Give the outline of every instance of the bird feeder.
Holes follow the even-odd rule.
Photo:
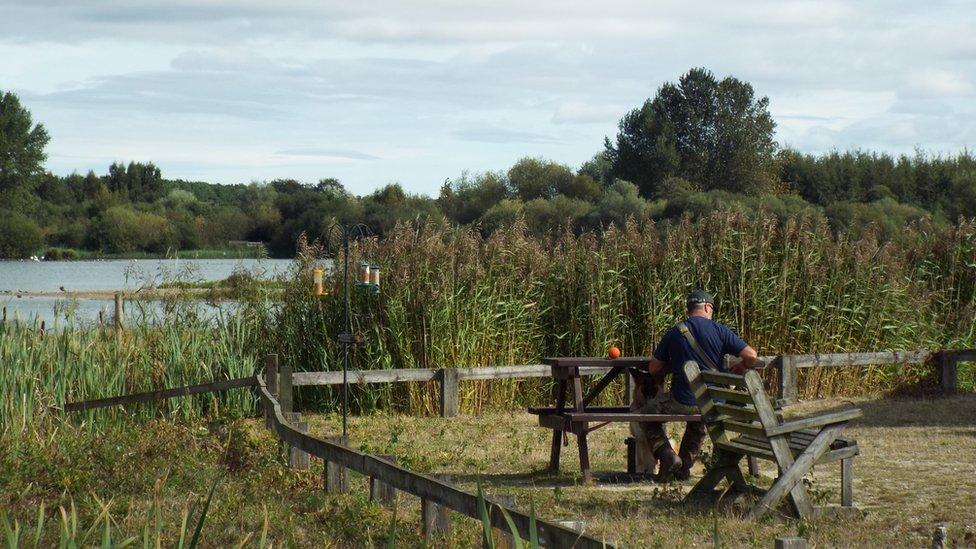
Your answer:
[[[324,270],[322,267],[316,267],[312,269],[313,288],[312,291],[312,295],[318,297],[325,295],[324,288],[323,280]]]
[[[370,277],[369,281],[373,291],[378,293],[380,285],[380,267],[377,265],[370,265]]]

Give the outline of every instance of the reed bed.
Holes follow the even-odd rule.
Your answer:
[[[718,319],[733,327],[763,354],[972,347],[976,341],[976,223],[964,222],[949,230],[920,223],[906,228],[898,242],[883,242],[870,234],[858,238],[835,236],[821,219],[760,220],[723,212],[697,222],[686,220],[666,227],[633,223],[597,235],[562,233],[540,240],[518,225],[483,237],[477,230],[410,224],[398,225],[384,240],[362,239],[352,246],[351,264],[367,259],[384,267],[383,290],[377,294],[351,290],[352,329],[364,335],[367,343],[353,351],[351,369],[466,367],[535,363],[551,355],[602,355],[612,343],[631,355],[649,355],[665,329],[682,317],[683,298],[690,289],[704,287],[719,297]],[[68,402],[249,375],[258,368],[262,354],[275,351],[298,371],[342,369],[342,351],[336,340],[342,329],[341,268],[328,271],[326,297],[310,296],[310,265],[331,256],[323,242],[302,242],[292,271],[273,293],[260,284],[240,289],[238,308],[215,319],[201,317],[186,299],[167,305],[163,323],[140,322],[119,336],[96,326],[67,325],[41,335],[35,325],[16,322],[0,326],[0,434],[26,432],[36,425],[43,432],[62,421],[55,412]],[[889,367],[806,370],[800,376],[800,395],[811,398],[880,391],[932,381],[931,367]],[[119,409],[95,411],[78,416],[81,422],[98,427],[133,417],[194,417],[205,413],[252,414],[254,396],[240,390]],[[469,413],[548,401],[550,385],[540,379],[463,383],[461,408]],[[432,413],[438,408],[435,384],[392,384],[353,387],[354,412],[383,408],[412,413]],[[296,395],[303,409],[329,411],[338,409],[338,390],[305,387]]]
[[[183,310],[178,314],[170,311],[160,324],[144,322],[129,326],[119,335],[106,328],[68,324],[41,332],[36,322],[0,322],[0,439],[9,435],[50,433],[65,419],[59,412],[66,403],[203,382],[208,380],[244,377],[255,372],[254,325],[243,313],[216,320],[197,317]],[[254,409],[254,397],[245,391],[230,392],[175,399],[127,408],[112,408],[76,414],[74,420],[100,428],[133,418],[142,419],[161,415],[186,418],[208,413],[235,416],[250,415]]]
[[[772,217],[753,219],[733,213],[720,213],[694,223],[686,219],[667,227],[633,223],[597,235],[562,233],[546,239],[532,238],[520,224],[483,238],[477,230],[408,224],[397,227],[383,240],[362,240],[352,249],[352,265],[364,259],[384,266],[384,289],[379,295],[351,290],[353,330],[364,334],[368,343],[355,351],[351,368],[465,367],[533,363],[552,355],[602,355],[612,343],[633,355],[648,355],[664,331],[683,316],[684,295],[699,286],[719,296],[719,320],[733,327],[763,354],[973,347],[976,337],[976,225],[971,221],[943,230],[922,222],[907,228],[897,241],[882,241],[870,232],[858,238],[834,235],[823,220],[803,218],[780,221]],[[340,369],[342,349],[335,343],[342,320],[341,270],[332,271],[327,281],[329,296],[309,296],[309,265],[325,256],[322,242],[303,243],[280,308],[270,317],[266,330],[278,351],[298,369]],[[801,396],[816,397],[881,391],[933,381],[931,367],[890,367],[805,370],[799,388]],[[462,389],[462,408],[470,412],[547,401],[549,386],[537,380],[468,383]],[[353,396],[358,410],[389,407],[412,413],[436,410],[436,388],[422,383],[354,389]],[[336,392],[316,387],[300,395],[304,404],[334,409]]]

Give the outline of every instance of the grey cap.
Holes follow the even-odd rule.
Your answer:
[[[690,293],[687,298],[686,301],[687,308],[690,310],[706,303],[714,306],[715,302],[713,296],[704,290],[698,289]]]

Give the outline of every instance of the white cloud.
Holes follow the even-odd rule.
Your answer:
[[[950,70],[933,68],[925,68],[911,73],[909,77],[910,91],[920,96],[944,96],[971,95],[975,88],[970,80],[958,72]]]

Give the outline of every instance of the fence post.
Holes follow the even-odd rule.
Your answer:
[[[328,493],[345,493],[349,492],[349,470],[336,463],[325,460],[323,470],[325,491]],[[344,446],[348,446],[348,438],[344,437],[337,437],[329,441]]]
[[[446,539],[450,537],[451,525],[450,508],[446,507],[425,499],[421,498],[421,508],[422,532],[425,539],[429,542],[434,538],[439,536]],[[433,475],[436,479],[447,484],[453,484],[453,477],[446,475]]]
[[[300,470],[307,470],[310,465],[310,455],[297,447],[289,446],[288,451],[288,466],[293,469]],[[308,434],[309,428],[308,423],[301,421],[301,413],[290,413],[285,416],[293,428],[304,434]]]
[[[123,302],[122,293],[114,293],[114,309],[115,313],[114,322],[114,327],[117,334],[121,334],[122,328]]]
[[[786,355],[777,358],[778,378],[779,385],[778,390],[778,398],[785,403],[794,403],[797,398],[797,377],[798,369],[796,363],[795,355]]]
[[[488,544],[488,540],[482,540],[485,542],[484,547],[494,547],[498,549],[513,549],[515,545],[513,534],[503,529],[492,528],[492,533],[497,530],[498,543]],[[493,504],[509,508],[514,508],[516,504],[516,497],[513,495],[497,495],[492,497],[492,501],[486,501],[489,517],[494,513],[500,513],[500,510],[494,509]]]
[[[775,537],[775,549],[806,549],[807,545],[805,539],[800,537]]]
[[[946,394],[952,393],[957,390],[957,358],[953,352],[942,350],[937,355],[937,362],[939,382],[941,391]]]
[[[268,354],[265,358],[265,384],[272,397],[276,397],[278,390],[278,354]],[[265,408],[266,427],[271,430],[274,416],[273,405],[269,402],[267,402]]]
[[[458,415],[459,407],[458,401],[459,397],[459,377],[457,368],[440,368],[441,402],[441,417],[454,417]]]
[[[278,400],[283,413],[293,412],[293,390],[292,367],[288,361],[279,364],[279,382],[278,386],[279,396]]]
[[[375,477],[370,477],[370,500],[389,505],[393,504],[396,497],[396,491],[394,487]],[[397,457],[390,455],[377,455],[376,457],[393,464],[397,464]]]

